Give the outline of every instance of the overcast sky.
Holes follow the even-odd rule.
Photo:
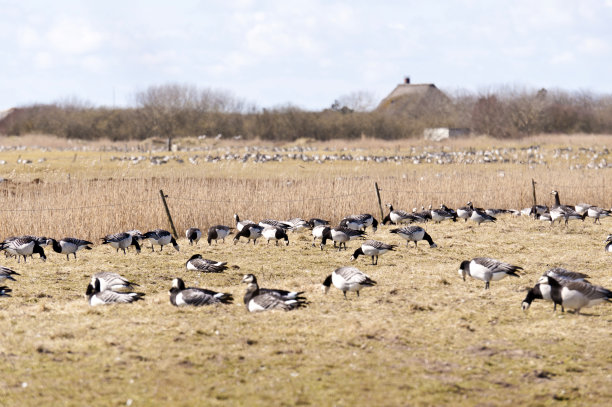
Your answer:
[[[169,1],[68,1],[0,0],[0,110],[36,103],[49,103],[74,98],[101,106],[125,106],[133,104],[135,93],[152,85],[175,83],[226,91],[259,107],[271,107],[288,104],[314,110],[329,107],[334,100],[344,95],[364,91],[381,100],[408,74],[414,83],[434,83],[444,91],[466,90],[476,92],[507,85],[520,87],[591,91],[595,93],[612,93],[612,0],[541,0],[337,1],[333,0],[269,1],[232,0],[212,1],[179,0]]]

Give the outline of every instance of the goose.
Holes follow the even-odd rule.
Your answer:
[[[152,252],[154,252],[154,245],[160,245],[160,251],[163,251],[163,246],[168,244],[172,244],[175,250],[180,252],[179,247],[174,237],[168,231],[161,229],[156,229],[146,232],[143,236],[144,238],[149,240],[151,244]]]
[[[243,220],[241,221],[238,215],[239,214],[234,214],[234,218],[236,222],[236,229],[240,232],[245,225],[253,224],[255,223],[249,220]]]
[[[313,242],[312,244],[314,248],[315,244],[317,238],[322,240],[324,235],[329,235],[330,233],[330,227],[325,225],[320,225],[313,227],[312,232],[313,238]],[[322,245],[321,247],[321,251],[323,249]]]
[[[16,281],[14,277],[12,276],[16,275],[20,275],[20,274],[9,268],[2,266],[0,266],[0,281],[9,280]]]
[[[202,258],[201,254],[194,254],[186,263],[186,269],[192,271],[198,271],[212,273],[219,273],[225,271],[227,268],[227,262],[219,262],[207,259]]]
[[[550,211],[552,221],[551,226],[558,218],[561,223],[561,218],[565,218],[565,225],[568,225],[568,220],[573,219],[579,219],[583,220],[588,214],[581,215],[575,211],[573,207],[566,205],[561,205],[558,191],[554,190],[550,193],[555,197],[555,204]]]
[[[186,237],[189,241],[189,244],[192,245],[195,243],[197,245],[200,239],[201,239],[202,233],[200,229],[195,227],[190,227],[192,228],[187,229],[185,233]]]
[[[358,215],[351,215],[345,218],[340,222],[340,226],[348,227],[352,229],[359,230],[364,230],[371,225],[373,234],[377,231],[378,223],[377,219],[370,214],[360,214]]]
[[[259,293],[266,293],[274,296],[284,301],[287,300],[300,300],[305,301],[306,299],[301,295],[305,293],[302,291],[291,291],[280,289],[259,288]],[[244,283],[253,283],[257,284],[257,280],[254,274],[245,274],[242,281]]]
[[[473,209],[473,205],[471,201],[468,201],[466,205],[466,206],[456,209],[457,217],[464,219],[465,223],[469,219],[472,214]]]
[[[593,285],[587,282],[581,281],[558,279],[548,276],[543,276],[539,278],[540,291],[544,286],[548,285],[550,290],[550,296],[555,304],[553,310],[555,312],[557,304],[561,306],[562,312],[564,312],[566,307],[570,309],[574,309],[576,314],[579,314],[582,308],[590,307],[605,302],[612,302],[612,291],[600,286]]]
[[[73,254],[76,260],[76,252],[81,249],[92,250],[92,248],[88,245],[93,245],[93,243],[88,241],[76,238],[68,237],[62,239],[58,241],[52,238],[48,239],[48,244],[51,244],[53,249],[57,253],[62,254],[66,254],[67,260],[69,260],[69,254]]]
[[[299,218],[293,218],[285,222],[290,225],[290,229],[294,232],[300,232],[304,230],[304,229],[308,229],[311,227],[310,226],[306,220]]]
[[[217,225],[211,226],[208,230],[207,242],[210,246],[213,239],[216,244],[219,239],[222,239],[223,243],[225,243],[225,238],[230,234],[231,228],[227,226],[223,225]]]
[[[101,238],[103,244],[109,244],[111,247],[116,248],[117,253],[119,249],[123,249],[124,256],[126,253],[126,249],[132,244],[136,249],[137,253],[140,253],[141,249],[137,239],[133,238],[131,234],[127,232],[111,234]]]
[[[305,299],[297,297],[294,299],[282,299],[278,296],[270,293],[271,292],[262,292],[259,288],[256,279],[254,280],[245,275],[241,282],[247,284],[247,289],[243,299],[246,307],[249,312],[260,312],[272,310],[279,310],[290,311],[307,305]]]
[[[605,251],[608,252],[612,253],[612,234],[609,234],[605,242],[607,242],[606,246],[605,247]]]
[[[233,295],[228,293],[216,292],[211,290],[194,287],[186,287],[184,281],[179,278],[173,279],[171,289],[169,290],[170,298],[170,303],[175,306],[201,306],[219,303],[226,304],[231,304],[233,301]]]
[[[396,245],[392,245],[388,244],[375,240],[366,240],[361,246],[360,248],[356,249],[352,256],[350,260],[353,261],[359,257],[359,255],[371,256],[373,265],[377,265],[378,257],[390,251],[394,251]]]
[[[258,238],[262,236],[262,234],[264,227],[252,223],[247,225],[243,225],[243,226],[235,236],[233,240],[235,245],[239,241],[240,237],[245,237],[248,241],[253,240],[254,246]]]
[[[570,271],[563,268],[558,267],[547,270],[542,276],[547,276],[555,279],[562,284],[571,281],[581,281],[585,282],[588,277],[586,274]],[[527,311],[534,299],[540,299],[552,302],[551,291],[550,285],[546,284],[542,285],[538,283],[532,288],[528,292],[522,303],[522,307],[523,311]]]
[[[279,227],[271,226],[266,226],[262,232],[262,236],[266,239],[269,245],[270,240],[274,240],[277,246],[280,239],[285,240],[286,247],[289,245],[289,241],[288,236],[286,232],[283,228]]]
[[[431,211],[425,209],[423,205],[420,212],[415,209],[417,208],[413,208],[413,212],[412,215],[417,217],[417,221],[420,222],[426,222],[431,219]]]
[[[480,226],[481,223],[486,222],[491,222],[495,223],[497,219],[493,216],[481,211],[477,209],[474,209],[471,214],[470,219],[471,220],[475,222]]]
[[[345,300],[347,299],[346,294],[347,291],[355,291],[359,298],[359,290],[376,285],[376,282],[367,275],[354,267],[344,266],[346,267],[341,267],[335,270],[328,276],[327,276],[322,285],[323,290],[326,295],[330,288],[331,284],[343,292]]]
[[[138,284],[131,282],[124,277],[116,273],[104,271],[105,272],[99,272],[93,275],[91,280],[91,284],[94,285],[97,278],[100,283],[100,291],[107,291],[105,290],[117,291],[127,289],[132,289],[136,286],[138,286]]]
[[[432,209],[431,212],[431,218],[434,223],[439,223],[447,219],[452,219],[454,223],[455,222],[456,222],[457,215],[451,212],[443,205],[438,209]]]
[[[346,244],[347,241],[362,237],[366,233],[360,230],[355,230],[344,227],[339,226],[337,227],[328,229],[322,237],[321,248],[325,245],[327,240],[331,240],[334,241],[334,247],[338,242],[338,251],[341,251],[343,244],[345,250],[347,249]]]
[[[322,219],[318,218],[312,218],[307,221],[307,222],[310,226],[310,228],[314,228],[317,226],[326,226],[330,224],[331,223],[327,220]]]
[[[486,214],[492,217],[498,216],[506,213],[510,213],[513,211],[506,209],[493,208],[489,208],[484,211],[485,213]]]
[[[588,208],[587,212],[587,216],[591,218],[594,218],[594,223],[598,223],[601,224],[600,218],[610,216],[612,213],[611,211],[604,209],[600,207],[595,207],[593,206]]]
[[[271,226],[280,228],[284,230],[288,230],[292,227],[289,223],[282,221],[270,219],[266,219],[259,222],[259,226],[263,227],[264,228]]]
[[[513,265],[490,258],[478,257],[471,260],[466,260],[461,263],[458,272],[465,282],[466,274],[473,278],[485,281],[485,289],[489,289],[489,285],[490,281],[495,281],[503,279],[507,276],[520,277],[517,273],[517,271],[522,270],[522,267]]]
[[[0,297],[4,296],[8,297],[12,296],[10,294],[12,291],[13,290],[6,286],[0,286]]]
[[[134,292],[118,292],[107,290],[101,291],[100,289],[101,285],[100,280],[96,278],[93,283],[89,283],[86,292],[89,304],[93,306],[117,303],[131,303],[142,299],[145,295],[144,293]]]
[[[575,272],[559,267],[555,267],[546,271],[542,276],[548,276],[556,279],[557,280],[563,279],[566,280],[580,281],[589,282],[585,279],[589,278],[589,276],[583,273]]]
[[[44,252],[43,247],[39,244],[37,240],[29,236],[21,237],[13,238],[0,244],[0,250],[4,250],[10,254],[16,256],[19,264],[20,256],[23,256],[25,263],[26,261],[26,257],[31,255],[35,253],[40,255],[41,260],[46,261],[46,256]]]
[[[389,209],[389,214],[386,215],[382,222],[384,226],[385,225],[390,222],[394,224],[420,222],[424,221],[422,218],[414,214],[412,214],[403,210],[395,210],[392,204],[388,202],[387,206]]]
[[[390,230],[390,233],[396,234],[406,240],[406,245],[408,248],[409,241],[413,241],[415,245],[415,248],[417,248],[417,241],[424,240],[428,242],[431,248],[436,248],[437,246],[433,241],[431,237],[422,227],[418,226],[409,226]]]
[[[576,205],[575,205],[573,209],[580,215],[582,215],[589,210],[592,206],[592,205],[584,203],[580,203]]]
[[[550,212],[547,212],[540,214],[536,212],[534,216],[535,216],[535,219],[542,221],[546,221],[550,222],[551,227],[552,225],[552,218]]]
[[[135,240],[141,247],[144,239],[144,237],[141,231],[139,230],[133,229],[135,230],[130,230],[125,233],[127,233],[131,235],[133,240]]]

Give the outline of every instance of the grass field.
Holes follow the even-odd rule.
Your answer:
[[[336,288],[324,296],[319,285],[333,269],[347,264],[358,242],[350,242],[347,252],[312,247],[310,233],[290,234],[290,246],[231,244],[189,246],[182,237],[180,253],[167,246],[162,252],[115,254],[114,249],[97,244],[92,251],[79,251],[75,262],[47,249],[48,261],[4,259],[0,263],[21,273],[17,282],[8,282],[14,296],[0,299],[0,366],[0,405],[336,405],[606,405],[612,398],[612,306],[606,304],[583,310],[583,315],[552,313],[552,303],[535,302],[526,314],[519,306],[528,289],[547,268],[561,266],[590,275],[593,283],[612,288],[611,256],[603,251],[605,237],[612,232],[612,220],[573,222],[567,227],[504,215],[496,224],[448,223],[425,225],[439,248],[431,249],[423,241],[416,250],[383,227],[371,237],[401,246],[380,258],[378,267],[362,256],[353,263],[379,283],[346,300]],[[610,206],[610,170],[570,170],[566,159],[539,166],[508,164],[395,165],[366,162],[241,164],[235,163],[154,166],[111,161],[106,151],[61,151],[52,147],[49,152],[36,149],[5,152],[1,176],[9,180],[0,184],[1,236],[32,233],[54,237],[73,236],[97,241],[102,235],[132,228],[168,227],[157,191],[164,189],[179,232],[190,226],[205,228],[214,223],[231,224],[234,211],[250,219],[322,216],[335,221],[353,212],[379,213],[373,183],[379,183],[383,199],[402,209],[444,202],[453,207],[472,199],[479,206],[530,206],[532,177],[537,180],[538,199],[551,205],[550,188],[559,188],[562,200]],[[306,291],[309,307],[287,313],[248,314],[242,302],[245,287],[239,283],[244,273],[256,273],[261,286]],[[90,308],[83,295],[91,275],[102,270],[115,271],[140,284],[146,300],[134,304]],[[187,284],[233,293],[235,305],[179,310],[169,304],[168,291],[172,278],[181,276]],[[462,281],[457,272],[460,261],[479,256],[497,258],[524,267],[522,277],[492,282],[488,292],[480,280]],[[205,275],[185,270],[185,261],[194,253],[230,263],[226,273]],[[561,138],[535,140],[548,152],[569,141]],[[374,154],[399,147],[369,143],[355,147]],[[609,138],[586,139],[589,146],[609,144]],[[34,162],[28,166],[14,164],[20,154]],[[467,140],[449,146],[453,150],[470,147]],[[481,145],[498,141],[474,140]]]

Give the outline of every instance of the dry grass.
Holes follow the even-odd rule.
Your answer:
[[[7,405],[124,405],[131,399],[134,405],[534,405],[599,405],[612,397],[611,338],[612,306],[604,305],[584,310],[585,315],[551,314],[552,304],[536,302],[526,315],[519,306],[526,290],[546,268],[560,265],[592,275],[592,282],[612,288],[609,253],[603,252],[603,240],[610,231],[610,218],[601,226],[588,222],[553,227],[523,218],[504,217],[496,224],[477,226],[463,222],[426,225],[439,248],[408,248],[384,226],[372,237],[401,245],[398,250],[381,257],[379,266],[371,266],[368,258],[359,258],[355,264],[378,281],[378,286],[364,291],[358,300],[352,294],[346,302],[335,288],[325,297],[318,286],[334,268],[349,264],[350,252],[313,249],[309,235],[291,235],[289,247],[237,244],[191,247],[182,238],[180,254],[167,247],[163,252],[117,255],[105,245],[79,253],[76,263],[52,252],[45,264],[36,259],[25,264],[8,259],[1,262],[23,274],[12,286],[13,297],[0,300],[0,360],[5,373],[0,380],[0,400]],[[165,189],[178,227],[230,222],[235,210],[249,218],[322,215],[337,220],[345,213],[378,211],[372,182],[381,184],[383,198],[401,207],[440,202],[440,196],[418,191],[495,190],[495,194],[478,196],[474,201],[495,206],[520,201],[521,192],[536,171],[542,196],[553,183],[575,186],[561,196],[578,197],[609,175],[609,171],[564,171],[561,165],[544,170],[513,166],[421,166],[416,168],[370,163],[228,165],[199,165],[197,169],[175,166],[132,168],[126,178],[118,175],[124,170],[105,163],[101,171],[117,172],[110,180],[95,176],[86,168],[60,183],[53,167],[40,173],[41,183],[31,183],[27,174],[17,174],[13,183],[4,186],[3,209],[18,201],[22,208],[79,206],[151,199],[151,203],[129,203],[113,210],[102,207],[76,211],[2,212],[2,235],[32,233],[96,238],[129,227],[166,227],[157,189]],[[263,286],[305,290],[311,303],[307,309],[286,313],[248,314],[240,301],[245,289],[239,283],[243,273],[254,272]],[[133,305],[90,308],[82,296],[91,274],[103,270],[114,270],[141,284],[146,300]],[[493,282],[489,291],[483,290],[484,283],[474,280],[463,282],[456,273],[460,261],[478,255],[498,258],[525,267],[523,278]],[[187,283],[233,293],[237,304],[199,309],[176,309],[169,304],[167,292],[172,278],[179,276]],[[194,252],[238,266],[216,276],[185,271],[184,263]],[[301,199],[348,194],[358,191],[368,195],[324,200]],[[414,182],[416,177],[401,177],[414,171],[432,182]],[[463,204],[467,197],[445,196],[445,202]],[[178,200],[184,193],[200,202]]]

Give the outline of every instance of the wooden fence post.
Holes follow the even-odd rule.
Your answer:
[[[383,218],[384,220],[384,215],[382,207],[381,199],[380,194],[380,190],[378,186],[377,182],[375,182],[375,186],[378,202],[381,215],[381,222]]]
[[[160,189],[160,194],[165,210],[167,216],[175,238],[178,239],[178,235],[175,228],[169,209],[166,201],[166,197],[163,192],[164,191]]]
[[[533,202],[533,206],[536,206],[537,203],[536,198],[536,189],[535,187],[536,183],[534,179],[532,179],[532,186]]]

